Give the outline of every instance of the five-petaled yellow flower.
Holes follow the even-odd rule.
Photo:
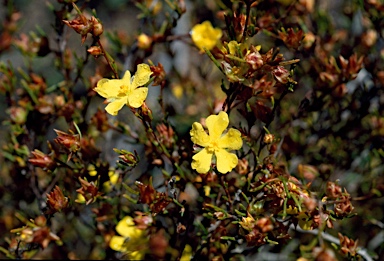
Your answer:
[[[221,37],[222,35],[222,30],[218,28],[213,28],[213,27],[210,21],[204,21],[203,23],[195,25],[192,29],[191,32],[191,36],[194,43],[201,51],[204,51],[204,48],[210,50],[214,48]]]
[[[192,157],[193,160],[191,165],[193,169],[200,173],[207,173],[210,168],[213,155],[216,157],[216,167],[219,172],[224,174],[231,171],[238,163],[238,159],[236,155],[227,151],[228,150],[237,150],[241,148],[243,143],[241,138],[241,134],[238,130],[231,128],[223,135],[224,130],[228,127],[229,121],[227,113],[222,111],[217,115],[212,115],[207,118],[205,122],[208,129],[209,134],[207,134],[200,123],[196,122],[193,123],[190,133],[192,142],[205,148],[203,149]]]
[[[137,67],[137,71],[133,77],[131,77],[131,73],[127,70],[123,78],[121,79],[102,79],[97,83],[97,87],[94,89],[98,94],[107,99],[108,104],[105,109],[109,114],[113,115],[117,115],[118,111],[125,105],[135,108],[139,108],[144,102],[147,96],[148,92],[148,87],[140,87],[146,84],[149,80],[152,73],[149,66],[146,64],[139,64]]]
[[[148,239],[145,234],[145,231],[140,229],[136,228],[132,217],[127,216],[117,223],[116,230],[120,235],[115,235],[110,239],[109,245],[113,250],[125,253],[129,260],[142,260],[144,257],[148,242],[147,243]]]

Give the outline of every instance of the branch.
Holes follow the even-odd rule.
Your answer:
[[[290,229],[291,230],[297,231],[302,233],[313,234],[311,235],[321,236],[321,238],[329,242],[333,243],[337,245],[340,245],[340,243],[339,239],[329,234],[324,232],[321,232],[317,229],[309,230],[305,230],[301,229],[298,225],[295,229],[295,225],[291,224]],[[358,251],[357,249],[357,253],[367,261],[373,261],[372,257],[369,255],[367,249],[361,247],[360,246]]]

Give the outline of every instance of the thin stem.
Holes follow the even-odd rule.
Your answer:
[[[258,139],[260,138],[260,145],[257,156],[260,156],[261,151],[265,146],[263,140],[266,133],[265,128],[268,129],[269,126],[272,122],[274,120],[276,111],[280,104],[280,103],[285,96],[286,94],[287,96],[288,92],[289,91],[285,90],[284,91],[279,98],[280,99],[277,99],[271,113],[271,116],[269,120],[265,125]]]
[[[247,32],[249,19],[251,7],[251,4],[247,2],[246,5],[246,19],[244,28],[242,37],[240,42],[243,42],[245,40]]]
[[[112,65],[112,63],[109,59],[107,53],[106,53],[104,48],[100,40],[101,39],[97,39],[97,42],[109,66],[112,70],[116,79],[119,79],[118,73],[117,73]]]

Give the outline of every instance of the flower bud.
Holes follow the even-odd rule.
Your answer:
[[[139,48],[145,50],[150,48],[152,44],[153,41],[152,38],[147,35],[143,33],[137,37],[137,44]]]
[[[376,30],[372,29],[370,29],[365,32],[364,32],[362,36],[362,40],[361,40],[363,45],[369,48],[376,44],[378,38],[378,34],[377,34]]]
[[[151,109],[147,106],[145,102],[144,102],[141,107],[142,113],[145,119],[146,117],[147,121],[149,121],[153,120],[153,117]]]
[[[303,41],[303,46],[306,50],[307,49],[311,48],[314,43],[316,39],[316,36],[311,32],[309,32],[305,34]]]
[[[100,196],[102,193],[98,191],[98,189],[96,185],[92,182],[88,182],[88,181],[79,177],[79,180],[81,184],[81,188],[77,189],[76,192],[77,192],[85,198],[86,204],[87,205],[94,202],[98,196]]]
[[[157,64],[159,65],[155,66],[156,65],[150,66],[150,68],[153,74],[154,78],[153,86],[159,85],[163,85],[165,84],[165,80],[166,74],[163,65],[160,63]]]
[[[84,23],[83,19],[79,19],[81,18],[70,21],[64,20],[62,21],[68,26],[75,30],[78,34],[83,35],[81,36],[86,35],[91,32],[93,28],[91,24],[89,24],[86,20]]]
[[[87,52],[88,52],[92,55],[97,58],[98,56],[102,54],[102,51],[100,47],[98,46],[91,46],[88,50],[87,48]]]
[[[96,37],[101,35],[103,32],[103,27],[101,23],[93,16],[92,16],[90,20],[91,24],[92,22],[93,27],[92,31],[92,35]]]
[[[50,157],[42,152],[36,149],[35,150],[31,152],[33,156],[33,158],[30,158],[28,161],[35,166],[40,167],[44,169],[48,169],[52,170],[56,165],[55,161]]]
[[[13,106],[9,108],[7,112],[8,112],[12,121],[17,124],[23,124],[26,122],[28,114],[28,112],[25,108],[18,106]]]
[[[119,158],[119,162],[125,165],[132,167],[136,166],[140,160],[138,155],[136,151],[134,151],[134,153],[124,150],[119,150],[115,148],[113,150],[119,154],[120,154]]]
[[[283,31],[279,31],[278,33],[280,38],[286,45],[287,46],[294,49],[298,49],[301,44],[302,41],[304,36],[304,32],[301,30],[295,31],[291,28],[286,29],[288,30],[283,29]]]
[[[71,152],[75,152],[79,150],[80,148],[80,139],[79,135],[72,134],[68,134],[59,130],[54,129],[54,130],[58,136],[54,141],[63,146]]]
[[[51,214],[58,212],[60,212],[64,209],[68,207],[69,202],[67,197],[65,197],[60,188],[56,185],[54,189],[51,193],[47,194],[47,203],[48,209],[49,207],[48,213]]]
[[[40,227],[41,227],[45,226],[47,221],[45,217],[43,216],[39,216],[37,217],[36,217],[34,222],[35,224],[36,225]]]

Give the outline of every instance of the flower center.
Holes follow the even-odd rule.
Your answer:
[[[218,143],[215,139],[215,141],[211,141],[209,145],[206,147],[208,151],[208,152],[213,153],[219,149]]]
[[[123,97],[128,95],[129,93],[129,87],[126,85],[122,85],[121,84],[120,89],[118,92],[118,97]]]

